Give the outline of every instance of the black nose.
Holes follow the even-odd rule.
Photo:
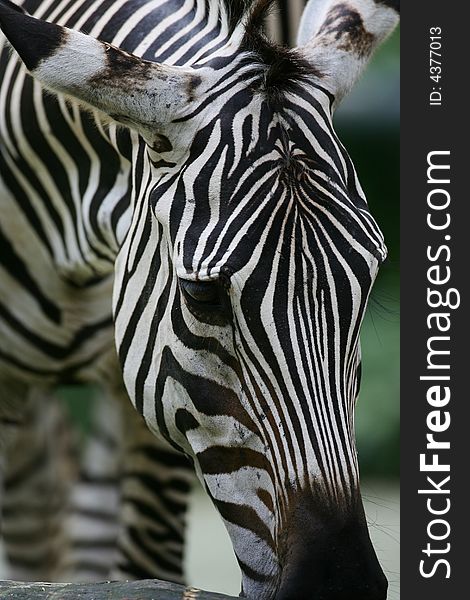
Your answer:
[[[286,537],[285,560],[281,577],[281,583],[275,600],[386,600],[388,583],[379,563],[370,539],[363,512],[345,519],[333,517],[321,520],[306,511],[296,511],[295,519]]]
[[[339,573],[338,578],[334,581],[326,581],[320,584],[316,581],[308,583],[307,578],[302,582],[295,583],[282,589],[276,596],[276,600],[386,600],[388,583],[384,575],[375,581],[360,581],[355,576],[352,580]],[[300,577],[305,576],[300,573]]]

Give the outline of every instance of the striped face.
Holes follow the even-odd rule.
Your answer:
[[[333,131],[331,112],[350,87],[373,50],[398,21],[395,0],[310,0],[300,31],[301,48],[291,53],[271,45],[260,32],[261,15],[269,2],[230,2],[195,2],[194,15],[209,10],[207,22],[219,23],[226,41],[215,43],[189,67],[172,67],[143,60],[76,32],[36,22],[0,0],[0,21],[30,69],[46,86],[74,97],[139,133],[133,148],[133,219],[117,259],[114,298],[116,341],[127,391],[153,431],[192,458],[198,473],[226,523],[242,571],[244,595],[257,600],[306,600],[314,597],[339,600],[385,600],[387,586],[370,543],[359,493],[353,410],[359,384],[359,330],[373,282],[385,251],[382,236],[369,212],[350,159]],[[21,27],[35,43],[25,46],[16,36]]]
[[[148,179],[132,227],[117,264],[116,322],[120,357],[128,390],[151,427],[193,458],[197,469],[226,523],[245,577],[244,590],[252,597],[269,598],[277,586],[288,546],[296,544],[297,527],[290,528],[298,502],[310,512],[331,513],[340,520],[357,516],[359,496],[352,413],[359,384],[359,331],[370,290],[385,252],[382,236],[369,212],[350,159],[331,126],[331,96],[317,84],[294,86],[273,104],[257,87],[256,77],[216,87],[207,102],[211,109],[195,110],[182,120],[187,131],[196,131],[183,161],[172,166],[172,152],[165,154],[167,172],[162,175],[159,160],[151,150],[142,159]]]

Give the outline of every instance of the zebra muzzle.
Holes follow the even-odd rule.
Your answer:
[[[380,565],[370,539],[361,501],[359,499],[357,510],[336,514],[329,509],[321,512],[315,504],[311,503],[297,505],[288,526],[283,534],[282,547],[283,566],[278,591],[274,600],[386,600],[388,583]]]

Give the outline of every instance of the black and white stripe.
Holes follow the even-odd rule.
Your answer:
[[[377,45],[398,22],[395,4],[370,0],[310,0],[302,20],[298,49],[288,51],[269,42],[260,29],[269,1],[216,0],[124,1],[118,2],[42,2],[39,17],[91,33],[93,37],[31,19],[0,3],[1,26],[31,72],[47,87],[77,99],[83,108],[94,111],[87,118],[76,103],[45,96],[6,55],[5,102],[6,185],[12,198],[24,194],[18,220],[29,215],[28,230],[49,260],[50,273],[42,272],[41,284],[73,286],[75,303],[91,293],[102,310],[111,299],[102,290],[110,280],[113,261],[115,276],[113,298],[116,344],[126,387],[134,405],[159,439],[189,456],[228,528],[243,575],[243,592],[252,599],[309,598],[313,592],[328,597],[384,598],[384,581],[367,534],[360,498],[353,421],[359,364],[359,329],[373,282],[385,252],[382,235],[370,214],[353,166],[332,127],[332,114]],[[132,472],[124,484],[126,498],[141,509],[139,531],[127,522],[121,542],[125,571],[138,575],[153,573],[157,556],[170,577],[180,558],[178,544],[161,549],[168,536],[155,533],[145,503],[161,502],[178,537],[185,506],[186,486],[156,495],[158,481]],[[109,363],[101,366],[90,350],[106,355],[96,342],[111,324],[83,319],[68,344],[67,367],[74,378],[109,378]],[[43,319],[52,299],[34,279],[28,291]],[[37,361],[50,347],[29,342]],[[61,305],[54,312],[63,333],[66,312]],[[13,340],[20,334],[15,319],[6,319]],[[28,47],[21,43],[17,30],[32,36]],[[36,109],[33,117],[22,107],[25,100]],[[147,454],[139,443],[135,465]],[[16,224],[9,246],[19,245]],[[14,363],[8,367],[24,375],[29,371]],[[66,146],[76,139],[82,147],[75,152]],[[64,298],[62,288],[51,296],[56,301]],[[38,172],[43,155],[48,168]],[[89,355],[90,367],[79,366]],[[96,306],[85,315],[96,317]]]

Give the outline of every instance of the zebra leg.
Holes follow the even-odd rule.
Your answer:
[[[2,506],[2,519],[3,539],[6,557],[9,568],[8,577],[12,579],[29,580],[53,580],[67,546],[67,538],[64,528],[65,517],[68,509],[69,494],[76,470],[72,436],[61,406],[52,394],[34,391],[29,398],[22,398],[22,409],[16,412],[18,418],[21,412],[21,419],[14,428],[14,420],[1,427],[9,430],[3,435],[4,479],[4,492]]]
[[[177,452],[165,442],[155,437],[147,427],[143,419],[126,398],[124,441],[120,527],[117,565],[112,578],[127,579],[157,578],[179,583],[183,583],[183,559],[186,516],[190,492],[195,475],[192,465],[184,455]]]
[[[6,452],[15,440],[26,418],[26,408],[29,402],[30,391],[29,386],[22,382],[10,379],[3,379],[0,375],[0,465],[2,476],[3,476],[6,460]]]
[[[91,423],[81,458],[80,473],[72,493],[71,508],[67,524],[68,536],[70,540],[69,549],[65,556],[57,579],[61,581],[82,582],[90,582],[108,579],[112,567],[115,563],[119,512],[119,482],[122,463],[121,422],[122,405],[110,391],[106,389],[94,397],[91,406]]]

